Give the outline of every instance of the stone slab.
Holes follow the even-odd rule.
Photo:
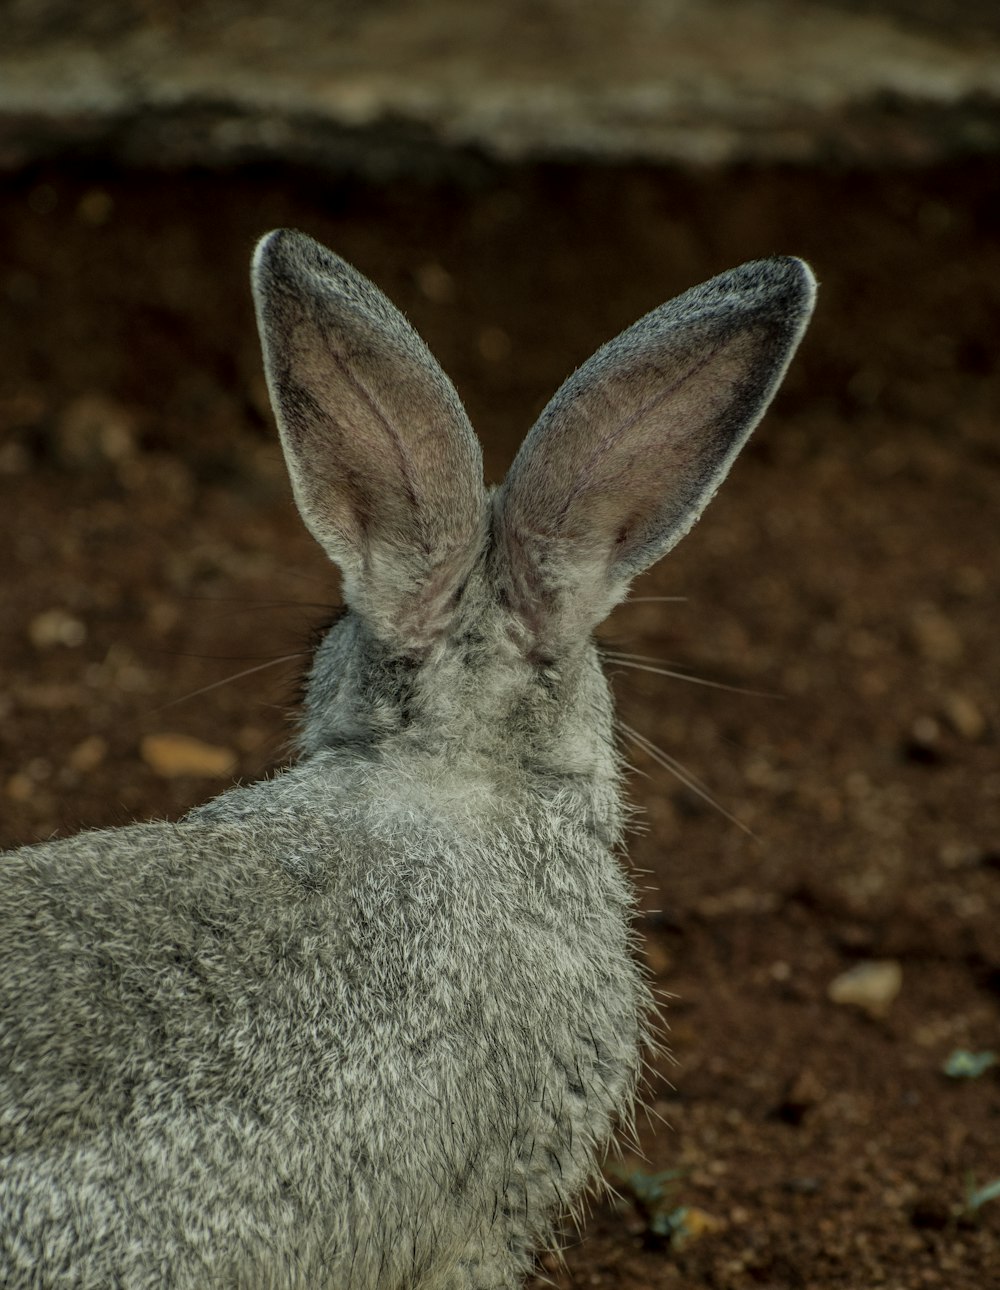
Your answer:
[[[191,165],[288,160],[377,171],[436,164],[445,153],[502,160],[574,157],[714,165],[744,161],[882,163],[923,163],[951,156],[1000,150],[1000,5],[979,0],[893,0],[877,6],[852,0],[442,0],[130,0],[5,0],[0,37],[0,167],[18,167],[51,155],[94,154],[141,164]]]

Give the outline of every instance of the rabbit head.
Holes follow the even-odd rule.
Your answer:
[[[267,376],[298,508],[312,533],[341,569],[346,610],[317,651],[308,685],[300,744],[304,753],[345,744],[355,750],[396,735],[454,750],[468,767],[480,756],[548,775],[614,776],[610,700],[590,633],[626,593],[631,580],[683,538],[714,493],[769,402],[804,330],[813,302],[815,280],[801,260],[778,258],[744,264],[656,309],[606,345],[568,379],[543,411],[500,488],[486,492],[478,442],[452,384],[402,314],[356,270],[300,232],[275,231],[259,242],[252,276]]]

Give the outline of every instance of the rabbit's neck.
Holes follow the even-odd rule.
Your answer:
[[[626,815],[617,775],[556,775],[459,756],[458,749],[447,755],[398,741],[360,757],[354,749],[324,749],[271,779],[232,789],[188,814],[188,821],[293,823],[295,829],[336,821],[339,832],[351,836],[402,835],[412,828],[473,841],[507,836],[509,850],[532,849],[534,838],[559,835],[570,853],[593,847],[613,851],[620,843]]]

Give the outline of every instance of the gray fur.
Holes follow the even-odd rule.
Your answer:
[[[261,242],[253,275],[268,374],[297,499],[308,524],[344,570],[348,611],[319,646],[309,681],[297,765],[275,779],[233,789],[182,819],[84,834],[4,855],[0,891],[0,1285],[147,1290],[512,1290],[598,1168],[616,1122],[630,1117],[651,1002],[630,950],[631,891],[616,858],[623,820],[609,696],[589,630],[637,572],[692,524],[774,390],[811,307],[811,274],[796,261],[770,260],[726,275],[646,317],[572,376],[543,414],[500,492],[486,497],[474,435],[451,385],[400,314],[360,275],[302,235],[282,232]]]

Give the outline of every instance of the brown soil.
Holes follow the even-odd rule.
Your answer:
[[[285,756],[288,711],[313,627],[336,601],[335,578],[295,517],[265,402],[245,272],[254,237],[278,223],[308,229],[368,272],[403,306],[456,380],[485,442],[489,476],[498,478],[546,395],[596,344],[675,291],[744,258],[784,250],[810,257],[822,282],[819,315],[776,405],[705,519],[678,551],[635,588],[636,596],[685,596],[684,603],[633,602],[616,613],[607,637],[708,679],[782,697],[734,693],[632,671],[619,677],[622,714],[703,780],[752,837],[633,749],[633,791],[644,812],[631,850],[643,887],[642,931],[656,981],[668,993],[674,1066],[661,1061],[650,1098],[663,1121],[641,1126],[645,1173],[681,1168],[657,1205],[600,1199],[550,1275],[563,1287],[985,1287],[1000,1278],[1000,1199],[970,1204],[970,1191],[1000,1177],[1000,1067],[960,1080],[941,1069],[954,1050],[1000,1052],[1000,752],[997,539],[1000,498],[999,173],[993,163],[950,170],[877,176],[752,171],[719,175],[557,168],[375,186],[287,172],[182,177],[57,170],[5,179],[0,214],[0,533],[5,594],[0,636],[0,789],[4,844],[186,809],[226,781],[166,774],[149,735],[188,734],[231,753],[241,776],[253,778]],[[902,989],[880,1013],[830,1000],[829,984],[852,965],[873,960],[899,965]],[[687,1239],[656,1236],[664,1214],[689,1206]],[[285,660],[232,683],[184,696],[273,659]]]

